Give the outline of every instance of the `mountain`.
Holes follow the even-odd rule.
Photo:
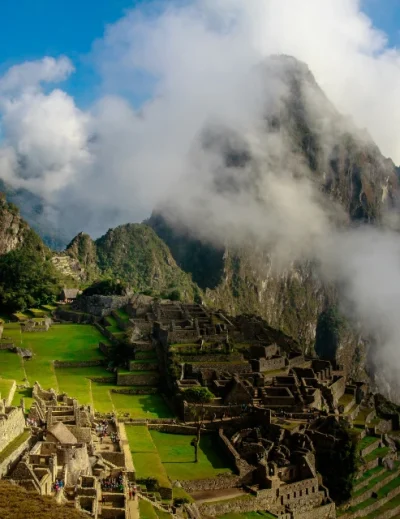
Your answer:
[[[177,265],[168,247],[149,226],[142,224],[127,224],[108,231],[105,235],[94,241],[87,234],[81,233],[74,238],[63,255],[57,258],[64,258],[69,266],[71,272],[75,272],[82,281],[89,282],[97,278],[108,277],[118,278],[126,282],[135,290],[167,295],[176,289],[184,300],[192,300],[198,291],[197,285],[191,281],[191,276],[183,272]]]
[[[294,262],[278,274],[272,270],[268,251],[255,246],[240,246],[227,240],[222,244],[209,243],[204,235],[199,240],[196,228],[191,228],[189,223],[179,225],[161,208],[143,224],[130,224],[111,229],[96,241],[82,233],[75,237],[64,252],[55,254],[52,260],[62,272],[85,284],[102,277],[113,276],[128,282],[138,290],[166,294],[176,290],[185,298],[189,299],[200,294],[208,304],[223,308],[231,314],[254,312],[265,318],[271,326],[278,328],[294,338],[310,353],[316,348],[320,355],[335,359],[357,377],[363,376],[366,352],[365,342],[337,312],[337,287],[327,285],[319,278],[313,261]],[[268,98],[268,78],[277,77],[287,88],[274,107],[261,114],[263,125],[257,138],[261,147],[268,137],[276,135],[295,156],[300,166],[298,174],[307,174],[328,207],[340,207],[342,211],[340,225],[347,226],[360,222],[381,226],[385,224],[387,211],[396,206],[399,196],[398,171],[392,161],[384,157],[367,133],[356,128],[351,121],[340,114],[326,97],[306,65],[288,56],[273,56],[258,67],[261,78],[265,77],[265,91]],[[204,128],[200,144],[205,152],[214,151],[221,154],[226,177],[214,179],[214,189],[219,192],[240,189],[234,182],[247,172],[246,165],[257,162],[245,137],[234,128],[220,128],[211,126]],[[19,242],[3,231],[4,250]],[[253,179],[250,175],[245,181],[246,188],[251,190]],[[39,225],[31,211],[29,221]],[[256,175],[262,175],[262,168],[255,167]],[[48,231],[42,228],[41,232],[48,239]]]

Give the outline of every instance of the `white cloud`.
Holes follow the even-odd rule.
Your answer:
[[[282,53],[292,55],[307,63],[331,101],[342,113],[352,117],[356,126],[365,127],[385,154],[400,162],[400,105],[397,100],[400,83],[399,51],[388,48],[385,36],[374,28],[356,0],[195,0],[188,5],[146,11],[134,10],[108,29],[102,41],[96,43],[92,57],[102,75],[105,95],[86,112],[79,109],[70,96],[58,89],[45,93],[40,83],[64,80],[73,69],[67,58],[44,60],[13,67],[0,80],[0,103],[3,143],[0,149],[0,175],[14,185],[28,187],[62,209],[63,225],[75,233],[82,228],[97,235],[113,225],[147,217],[155,206],[168,207],[171,218],[193,228],[201,236],[222,243],[227,240],[240,245],[256,238],[262,247],[271,248],[282,262],[289,259],[318,259],[326,280],[345,281],[346,295],[356,316],[369,331],[379,330],[384,338],[380,356],[398,369],[396,340],[400,333],[394,309],[400,306],[397,235],[352,231],[344,234],[334,228],[332,214],[309,179],[307,168],[279,135],[265,132],[264,114],[276,110],[282,96],[286,95],[286,84],[276,72],[262,78],[257,67],[269,54]],[[243,168],[226,168],[220,154],[235,140],[244,153],[249,149],[254,159]],[[128,100],[142,92],[141,82],[144,80],[152,96],[137,112]],[[226,136],[219,132],[204,134],[219,128],[229,129]],[[314,110],[325,102],[312,98]],[[379,254],[375,254],[370,243],[379,243]]]
[[[27,62],[11,67],[0,79],[0,93],[11,93],[29,88],[37,87],[41,83],[54,83],[59,82],[67,78],[74,70],[72,63],[67,57],[61,57],[57,59],[50,57],[44,57],[43,59],[35,61]]]

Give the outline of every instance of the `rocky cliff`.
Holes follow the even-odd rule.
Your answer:
[[[0,255],[7,253],[20,247],[24,242],[28,228],[28,226],[24,220],[20,216],[18,208],[14,205],[7,202],[4,195],[0,195]]]

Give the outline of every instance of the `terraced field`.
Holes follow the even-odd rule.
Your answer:
[[[5,350],[0,350],[0,391],[4,396],[13,380],[19,385],[27,382],[32,386],[36,380],[45,388],[51,387],[60,392],[64,392],[78,399],[79,403],[93,405],[96,411],[104,413],[115,411],[119,414],[129,413],[132,418],[171,417],[171,412],[160,395],[136,395],[112,393],[112,390],[122,390],[121,386],[116,386],[115,375],[106,370],[104,366],[74,367],[54,367],[54,361],[78,362],[83,361],[97,361],[105,359],[98,346],[100,342],[108,341],[94,326],[69,324],[53,325],[48,332],[30,332],[22,333],[19,323],[9,323],[4,326],[3,338],[17,346],[31,350],[33,354],[32,360],[23,360],[18,354]],[[26,407],[29,408],[32,401],[30,388],[17,390],[14,396],[13,405],[19,404],[20,399],[24,397]]]

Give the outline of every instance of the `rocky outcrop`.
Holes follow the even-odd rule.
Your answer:
[[[0,255],[5,254],[22,246],[24,242],[26,231],[28,230],[28,226],[20,216],[18,208],[12,204],[8,203],[7,202],[4,195],[0,194]]]

